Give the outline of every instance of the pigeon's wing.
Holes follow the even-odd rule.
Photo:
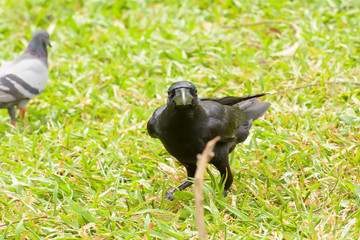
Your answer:
[[[211,101],[219,103],[223,105],[229,105],[231,106],[244,101],[251,99],[260,97],[266,95],[268,95],[268,93],[263,93],[259,94],[240,97],[231,96],[221,97],[210,97],[212,98],[203,97],[199,98],[201,102],[202,101]]]
[[[245,115],[237,108],[232,106],[222,105],[216,102],[209,101],[205,101],[200,103],[203,108],[206,112],[208,119],[207,126],[210,132],[211,139],[217,136],[221,136],[221,142],[231,142],[236,139],[237,129],[240,124],[245,121]]]
[[[39,94],[40,93],[38,89],[34,88],[26,82],[20,78],[15,75],[11,74],[6,74],[8,75],[1,76],[0,79],[0,92],[1,90],[3,97],[4,95],[2,103],[3,102],[7,100],[12,101],[22,99],[28,99],[33,97]]]
[[[0,77],[0,103],[7,103],[16,101],[22,99],[26,99],[26,97],[23,93],[21,87],[17,82],[17,77],[13,75],[9,74]]]
[[[0,75],[0,90],[12,95],[17,98],[32,98],[37,95],[41,93],[45,88],[48,77],[48,71],[46,66],[41,60],[33,58],[27,58],[17,61],[12,61],[13,63],[6,65],[1,68]]]
[[[6,62],[3,63],[0,68],[0,76],[5,75],[3,74],[13,73],[14,66],[16,69],[17,64],[23,60],[21,59],[28,58],[28,56],[23,54],[23,55],[20,56],[10,61]]]
[[[158,138],[158,119],[159,117],[166,107],[166,105],[163,105],[155,110],[153,114],[149,120],[147,124],[147,130],[150,136],[154,138]]]
[[[12,61],[9,62],[5,62],[1,65],[0,70],[0,76],[4,75],[5,73],[6,75],[6,70],[10,65],[11,67]]]
[[[0,108],[3,104],[13,102],[17,100],[18,100],[15,96],[4,91],[0,90]]]

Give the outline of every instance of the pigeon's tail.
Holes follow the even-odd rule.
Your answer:
[[[267,102],[259,102],[258,99],[254,98],[239,103],[235,105],[241,110],[244,112],[247,121],[254,121],[264,115],[270,106],[271,104]]]

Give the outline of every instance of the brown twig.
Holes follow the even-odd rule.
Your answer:
[[[239,27],[237,26],[244,27],[248,27],[258,25],[264,25],[275,24],[284,23],[290,25],[295,31],[295,37],[298,38],[300,37],[301,31],[301,30],[295,23],[282,20],[263,20],[265,21],[253,22],[254,23],[241,24],[233,26],[224,26],[228,28]],[[293,56],[299,46],[299,44],[300,43],[296,42],[288,48],[281,51],[275,53],[270,56]]]
[[[275,24],[282,23],[289,24],[295,31],[296,36],[298,36],[301,32],[301,30],[295,23],[282,20],[266,20],[262,21],[256,22],[251,23],[241,24],[237,26],[242,26],[246,27],[250,26],[261,25]]]
[[[46,218],[47,220],[48,216],[46,215],[44,216],[36,217],[28,219],[24,219],[23,221],[25,222],[26,221],[31,221],[39,219],[43,219]],[[14,224],[21,222],[21,220],[13,222],[6,224],[4,224],[0,225],[0,228],[6,226]]]
[[[216,144],[216,142],[220,140],[220,137],[217,137],[212,140],[208,142],[202,154],[197,155],[198,162],[197,165],[197,169],[195,175],[194,183],[195,185],[194,189],[195,199],[195,206],[196,216],[195,214],[197,228],[199,233],[199,240],[205,240],[207,233],[205,225],[204,217],[204,213],[203,202],[204,200],[202,192],[202,186],[205,173],[207,164],[211,159],[214,155],[213,150]]]
[[[282,91],[274,92],[268,92],[264,94],[269,95],[276,95],[278,94],[289,93],[287,92],[297,90],[309,87],[317,86],[321,86],[323,84],[327,85],[336,84],[349,84],[360,85],[360,82],[344,81],[327,81],[329,82],[320,83],[310,84],[293,88],[287,89]]]

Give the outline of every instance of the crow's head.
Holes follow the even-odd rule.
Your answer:
[[[197,94],[197,90],[195,86],[191,83],[186,81],[179,81],[181,82],[176,82],[169,87],[168,92],[168,98],[167,102],[168,106],[172,106],[181,108],[186,107],[194,107],[198,104],[199,100]]]

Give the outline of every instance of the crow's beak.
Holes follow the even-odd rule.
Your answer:
[[[181,97],[183,105],[186,105],[186,101],[187,103],[186,98],[186,94],[185,89],[181,88],[183,89],[180,89],[181,93]]]
[[[182,106],[191,105],[193,100],[192,97],[187,90],[188,89],[183,88],[179,88],[181,89],[178,89],[174,98],[174,99],[176,106]]]

